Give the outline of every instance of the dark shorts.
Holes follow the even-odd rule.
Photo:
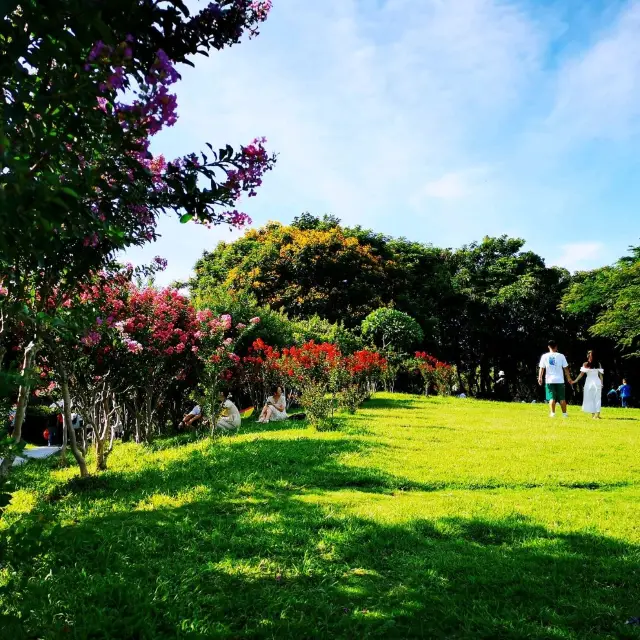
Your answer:
[[[547,401],[555,400],[556,401],[561,402],[565,400],[565,383],[553,383],[545,385],[546,397]]]

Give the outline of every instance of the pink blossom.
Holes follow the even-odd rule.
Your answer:
[[[134,340],[126,340],[125,344],[129,352],[134,353],[140,353],[143,349],[142,345],[138,342]]]
[[[228,346],[232,344],[233,342],[232,338],[229,337],[224,340],[224,344]]]
[[[170,346],[165,351],[166,354],[169,355],[173,355],[174,351],[174,348]]]
[[[8,288],[1,285],[0,286],[0,296],[7,296],[8,294]]]
[[[175,350],[177,353],[181,353],[184,351],[185,347],[186,346],[182,343],[178,343],[180,344],[176,345]]]
[[[196,313],[196,318],[199,322],[203,322],[208,320],[212,315],[212,311],[209,309],[203,309],[205,310],[201,310]]]
[[[191,351],[195,354],[197,354],[199,350],[199,347],[197,346],[192,346]]]
[[[242,330],[246,329],[247,325],[242,323],[239,323],[236,327],[237,330],[242,331]]]
[[[255,317],[250,320],[251,325],[252,324],[255,325],[259,324],[261,320],[260,319],[259,317]]]
[[[240,361],[240,357],[234,353],[230,353],[232,354],[229,354],[229,358],[235,363],[241,362]]]

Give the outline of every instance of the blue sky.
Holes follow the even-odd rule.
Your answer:
[[[256,197],[239,203],[258,226],[271,219],[287,222],[303,211],[334,214],[349,224],[360,224],[389,234],[451,247],[501,233],[521,237],[550,263],[576,270],[611,263],[632,244],[640,244],[637,208],[640,198],[640,0],[530,0],[274,0],[274,7],[258,38],[196,61],[196,69],[185,68],[177,89],[180,121],[154,140],[153,151],[171,158],[205,148],[204,143],[240,145],[257,136],[267,136],[269,149],[279,153],[279,160]],[[188,277],[202,251],[239,235],[224,228],[208,230],[167,217],[159,222],[160,240],[125,256],[137,265],[160,255],[170,262],[159,283]]]

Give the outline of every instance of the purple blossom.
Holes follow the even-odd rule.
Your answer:
[[[115,68],[105,83],[100,83],[99,87],[100,91],[104,92],[108,90],[118,90],[124,87],[126,80],[126,75],[125,71],[123,67],[120,66]]]
[[[92,63],[93,62],[101,58],[108,58],[114,50],[112,48],[101,41],[97,41],[94,45],[89,54],[87,58],[87,63]],[[86,70],[90,69],[90,64],[85,65]]]
[[[235,210],[231,211],[228,211],[223,214],[228,224],[236,228],[241,229],[247,226],[252,224],[252,219],[246,214]]]
[[[166,269],[168,262],[167,260],[157,255],[154,259],[155,264],[162,270]]]
[[[166,86],[170,85],[176,82],[181,77],[175,69],[172,62],[167,55],[162,49],[159,49],[156,54],[156,58],[152,67],[149,73],[146,77],[148,84],[155,84],[160,83]]]
[[[86,236],[83,241],[83,245],[84,247],[88,247],[90,246],[94,248],[98,245],[99,241],[99,239],[96,233],[94,233],[90,236]]]

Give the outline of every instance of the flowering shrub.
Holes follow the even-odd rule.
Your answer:
[[[243,358],[241,371],[244,387],[250,392],[256,405],[263,401],[268,388],[276,384],[282,385],[290,393],[299,391],[299,401],[311,422],[320,427],[329,425],[332,421],[335,408],[339,406],[350,412],[354,412],[364,399],[372,393],[386,366],[386,360],[376,352],[365,350],[359,351],[349,356],[343,356],[335,344],[307,342],[300,346],[276,350],[259,339],[254,342],[247,355]]]
[[[358,351],[344,359],[345,368],[348,372],[352,381],[358,386],[365,397],[369,396],[375,391],[377,383],[381,381],[388,368],[388,360],[378,352],[365,349]]]
[[[446,363],[440,361],[436,358],[425,352],[416,352],[415,357],[413,361],[414,369],[420,373],[424,382],[425,394],[428,394],[430,388],[435,387],[438,394],[443,395],[450,394],[454,378],[455,372],[452,366]]]
[[[236,44],[247,34],[254,37],[271,8],[271,0],[218,0],[199,10],[182,2],[111,0],[107,3],[59,3],[55,8],[34,3],[11,3],[5,13],[0,40],[0,79],[8,108],[0,146],[0,362],[3,367],[5,334],[20,320],[27,328],[14,438],[19,441],[30,387],[28,373],[44,343],[67,368],[84,348],[96,367],[109,364],[109,381],[119,366],[131,365],[133,396],[139,395],[138,378],[148,384],[159,369],[163,374],[153,384],[159,388],[171,368],[179,368],[195,342],[179,333],[162,336],[163,327],[152,328],[152,321],[125,325],[132,316],[113,318],[124,325],[104,324],[95,329],[89,313],[66,314],[66,310],[87,312],[78,305],[76,291],[91,280],[98,269],[111,268],[116,252],[154,240],[159,215],[177,213],[183,223],[243,225],[250,219],[236,208],[242,192],[252,197],[276,159],[265,150],[265,139],[257,138],[236,150],[227,145],[169,160],[150,152],[151,138],[177,122],[178,110],[173,85],[179,80],[178,65],[192,65],[194,56]],[[141,421],[149,426],[155,401],[166,403],[166,393],[144,399]],[[66,294],[66,304],[45,308],[53,290],[60,303]],[[7,457],[0,466],[0,474],[7,473],[12,461]],[[14,381],[0,369],[0,381]],[[67,322],[68,329],[63,338],[61,328]],[[186,374],[177,371],[174,381]]]
[[[235,346],[239,340],[259,323],[259,318],[253,318],[248,326],[238,322],[234,327],[232,316],[227,313],[216,317],[211,310],[206,309],[197,312],[196,317],[200,327],[195,336],[199,339],[198,356],[201,363],[201,380],[199,385],[201,402],[203,413],[211,422],[212,433],[220,408],[218,397],[219,392],[224,384],[230,383],[234,377],[234,371],[238,370],[241,359],[235,352]]]

